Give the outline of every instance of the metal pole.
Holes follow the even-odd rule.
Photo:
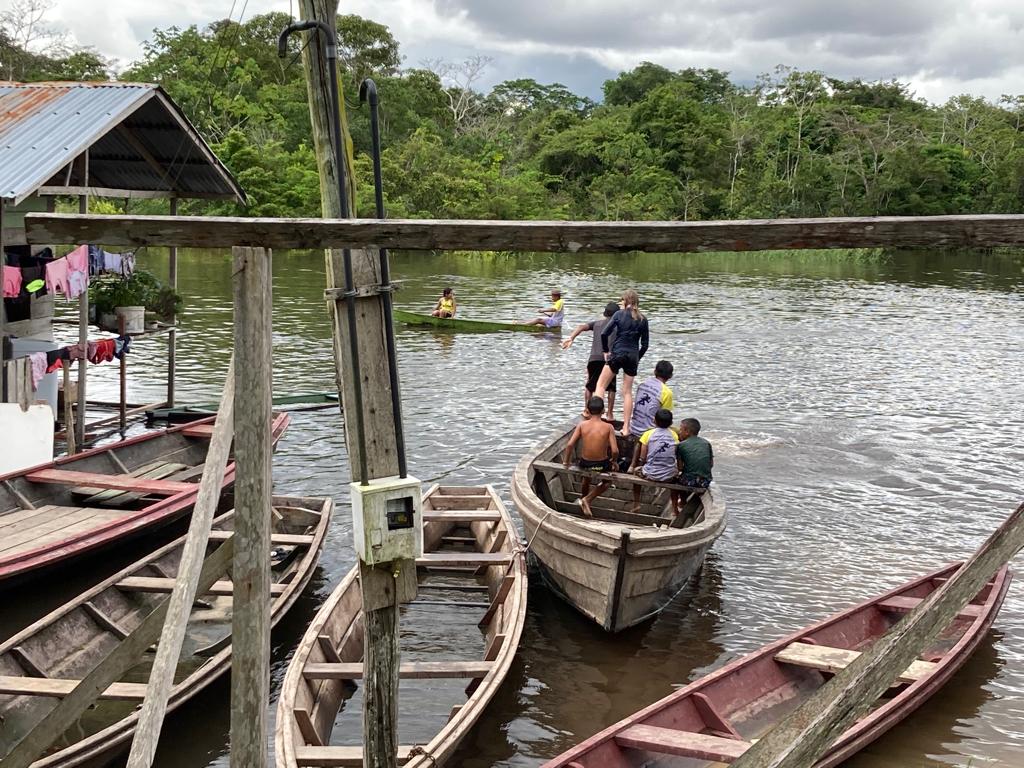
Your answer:
[[[86,354],[83,354],[78,363],[78,405],[77,420],[75,424],[76,432],[76,448],[79,452],[84,449],[87,415],[87,377],[88,363]],[[88,339],[89,311],[89,298],[87,290],[79,296],[79,341],[80,349],[85,353],[87,349]],[[83,162],[82,184],[87,190],[89,183],[89,149],[82,154]],[[79,195],[79,213],[88,213],[88,194]]]
[[[337,73],[337,45],[335,32],[331,26],[320,20],[307,20],[291,24],[279,35],[278,54],[283,59],[287,54],[287,39],[292,33],[314,29],[323,34],[326,41],[325,50],[332,103],[332,136],[342,218],[351,218],[345,168],[345,155],[341,132],[340,103]],[[359,448],[359,480],[362,485],[368,485],[369,480],[366,453],[365,426],[363,422],[363,404],[358,343],[353,269],[350,249],[344,248],[343,252],[346,310],[349,332],[349,351],[354,372],[353,380],[356,420],[356,431]],[[351,419],[353,409],[346,409],[346,419]]]
[[[393,315],[392,288],[388,252],[386,248],[380,248],[381,285],[383,292],[383,311],[391,393],[391,400],[395,430],[395,439],[400,478],[407,477],[407,457],[402,416]],[[375,202],[377,218],[382,219],[386,218],[383,195],[381,160],[381,147],[379,123],[379,102],[376,84],[372,79],[366,78],[360,86],[360,102],[368,101],[370,109],[372,152],[375,192]]]

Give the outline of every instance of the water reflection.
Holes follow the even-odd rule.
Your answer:
[[[569,326],[588,319],[627,285],[638,288],[652,327],[651,360],[673,360],[676,415],[700,417],[717,453],[716,477],[729,503],[730,524],[694,590],[652,624],[610,639],[540,588],[532,588],[528,624],[512,675],[454,763],[475,766],[533,765],[714,667],[930,568],[964,556],[1020,501],[1024,399],[1020,343],[1024,335],[1024,261],[1016,256],[920,253],[877,258],[727,254],[602,256],[398,254],[394,274],[405,283],[395,299],[400,308],[427,312],[444,284],[456,287],[462,317],[503,320],[525,316],[553,284],[565,290]],[[464,483],[493,482],[506,499],[511,469],[528,447],[576,413],[587,345],[562,352],[555,338],[525,334],[445,334],[399,327],[397,337],[411,469],[420,479]],[[1014,584],[990,639],[940,696],[851,764],[859,768],[1019,765],[1024,728],[1024,596]],[[281,493],[331,494],[339,503],[315,588],[274,636],[274,690],[291,649],[315,606],[353,563],[341,418],[329,411],[297,414],[274,462],[275,483]],[[274,253],[276,392],[330,390],[334,385],[330,334],[324,310],[321,254]],[[231,348],[230,262],[226,254],[184,253],[180,280],[187,304],[181,332],[179,396],[204,403],[216,397]],[[227,687],[221,684],[170,720],[157,766],[226,765]],[[139,402],[162,396],[163,343],[147,339],[130,362],[129,398]],[[90,384],[109,398],[117,394],[116,369],[90,371]],[[161,271],[164,255],[149,251],[142,260]]]

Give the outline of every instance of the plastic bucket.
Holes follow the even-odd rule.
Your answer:
[[[133,334],[142,334],[145,330],[145,306],[129,306],[127,307],[116,307],[115,312],[119,327],[121,318],[124,320],[124,333]]]

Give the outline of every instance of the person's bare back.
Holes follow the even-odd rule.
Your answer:
[[[617,453],[614,434],[614,427],[609,423],[597,417],[592,417],[580,423],[578,427],[580,431],[580,445],[579,454],[582,459],[588,461],[603,461],[609,458],[613,453]]]

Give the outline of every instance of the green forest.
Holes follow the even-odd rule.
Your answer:
[[[358,84],[369,75],[376,80],[381,98],[383,166],[388,214],[393,217],[664,220],[814,216],[909,215],[1018,212],[1024,199],[1024,96],[1005,96],[996,103],[964,94],[937,106],[916,98],[904,82],[835,79],[825,73],[780,67],[749,84],[732,83],[726,71],[690,68],[676,72],[648,62],[605,82],[599,104],[562,86],[518,78],[483,90],[488,58],[404,66],[400,46],[386,26],[352,15],[337,19],[346,109],[355,147],[359,214],[373,216],[368,113],[357,101]],[[205,27],[156,29],[145,44],[143,58],[117,74],[118,80],[158,82],[181,106],[241,182],[251,201],[246,210],[227,203],[191,202],[189,212],[270,216],[318,216],[321,204],[297,37],[286,60],[277,57],[276,38],[291,18],[272,12],[241,23],[220,20]],[[0,77],[26,81],[48,79],[107,79],[111,66],[92,50],[61,49],[48,54],[29,53],[8,29],[0,32]]]

